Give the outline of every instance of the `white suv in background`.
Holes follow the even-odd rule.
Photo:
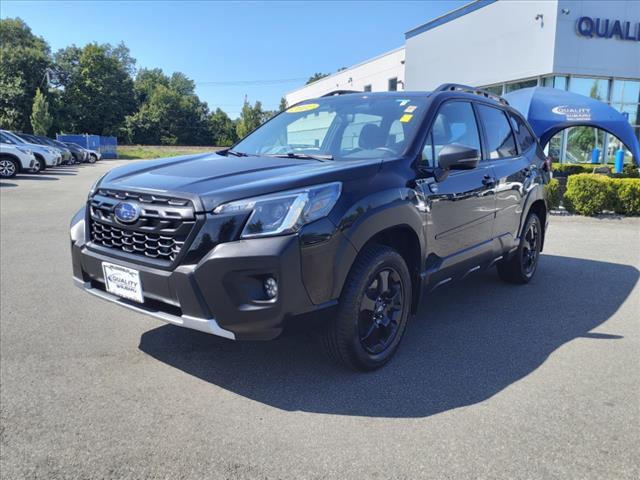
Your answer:
[[[37,163],[38,163],[32,151],[25,146],[9,144],[2,142],[0,144],[0,178],[9,178],[14,177],[17,173],[25,171],[33,171]]]
[[[53,167],[59,165],[62,160],[62,152],[56,148],[28,142],[9,131],[5,130],[0,130],[0,139],[2,143],[25,147],[32,151],[38,163],[33,167],[33,172],[36,173],[49,167]]]

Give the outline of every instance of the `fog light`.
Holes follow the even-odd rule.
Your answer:
[[[269,299],[272,299],[276,297],[278,293],[278,285],[276,280],[272,277],[269,277],[265,279],[263,286],[265,293]]]

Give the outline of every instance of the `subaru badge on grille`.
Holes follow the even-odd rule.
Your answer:
[[[123,223],[132,223],[136,221],[140,216],[141,211],[140,207],[136,203],[126,202],[121,202],[116,205],[114,212],[117,220]]]

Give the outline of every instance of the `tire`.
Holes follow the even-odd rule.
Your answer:
[[[0,178],[14,178],[19,171],[19,165],[17,161],[13,159],[5,157],[0,157]]]
[[[354,370],[369,371],[380,368],[390,360],[396,351],[406,328],[411,304],[412,287],[410,274],[407,266],[401,255],[389,247],[378,245],[369,245],[361,251],[351,269],[344,286],[336,315],[329,321],[321,335],[321,342],[328,356],[336,362]]]
[[[87,162],[91,164],[95,164],[97,160],[97,157],[94,155],[92,154],[88,156]]]
[[[528,214],[518,248],[515,253],[509,260],[501,262],[497,264],[497,269],[499,277],[505,282],[517,284],[526,284],[532,279],[536,272],[539,259],[543,232],[542,225],[538,216],[533,212]]]
[[[38,156],[37,158],[36,156],[36,164],[39,166],[35,168],[37,169],[33,169],[33,173],[38,173],[47,169],[46,163],[43,158]]]

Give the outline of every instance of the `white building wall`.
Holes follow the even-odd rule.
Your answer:
[[[627,78],[640,78],[640,41],[621,40],[617,38],[588,38],[577,34],[577,23],[579,18],[585,16],[589,17],[632,22],[634,24],[640,23],[640,1],[636,0],[581,1],[571,0],[559,0],[559,11],[555,45],[554,64],[553,69],[555,73],[570,73],[578,75],[595,76],[609,76]]]
[[[372,85],[372,91],[386,91],[388,87],[388,81],[392,78],[397,78],[399,82],[404,82],[404,71],[405,49],[401,47],[362,63],[348,68],[286,94],[287,105],[292,105],[301,101],[318,97],[335,90],[355,90],[362,91],[366,85]],[[403,83],[398,83],[398,90],[403,90]]]
[[[413,36],[406,39],[406,90],[430,90],[443,83],[452,82],[478,86],[537,76],[552,72],[557,15],[557,1],[498,1]]]

